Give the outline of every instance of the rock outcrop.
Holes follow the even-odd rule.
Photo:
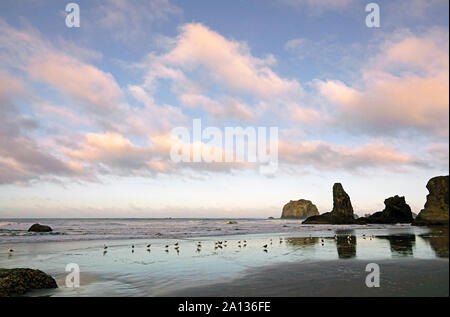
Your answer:
[[[340,183],[335,183],[333,187],[333,211],[319,215],[313,216],[306,219],[302,224],[355,224],[359,223],[359,219],[354,219],[354,213],[350,198],[348,194],[344,190]]]
[[[427,200],[424,207],[420,212],[414,221],[412,225],[448,225],[449,221],[449,175],[445,176],[440,176],[430,179],[426,186],[429,192],[429,195],[427,195]]]
[[[281,219],[305,219],[311,216],[319,215],[318,209],[312,202],[308,200],[301,199],[297,201],[291,201],[283,207]]]
[[[0,297],[5,297],[9,296],[22,295],[30,290],[37,289],[52,289],[57,288],[56,281],[49,275],[39,270],[36,270],[24,268],[18,268],[16,269],[0,269]]]
[[[377,212],[370,216],[365,219],[360,219],[370,223],[383,224],[406,223],[412,223],[414,219],[413,218],[410,206],[406,203],[405,198],[397,195],[396,196],[388,198],[384,201],[385,207],[384,211]]]
[[[52,230],[49,226],[37,224],[33,224],[28,230],[28,232],[51,232]]]

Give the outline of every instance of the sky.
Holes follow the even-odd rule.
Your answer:
[[[375,1],[380,9],[380,27],[367,27],[365,7],[370,1],[354,0],[145,0],[79,0],[80,27],[66,27],[66,2],[58,0],[1,0],[0,5],[0,217],[208,217],[215,218],[280,216],[283,205],[291,200],[309,199],[323,212],[332,210],[332,185],[340,181],[351,198],[355,213],[362,215],[382,210],[386,198],[396,195],[403,196],[417,214],[426,202],[426,182],[434,176],[447,175],[449,170],[449,4],[447,0],[401,0]],[[203,127],[214,127],[223,132],[228,127],[278,127],[278,166],[272,174],[261,173],[260,164],[249,162],[175,162],[170,154],[174,144],[181,144],[190,150],[198,146],[224,154],[227,150],[205,140],[182,140],[173,134],[175,128],[186,128],[192,133],[194,119],[200,119]]]

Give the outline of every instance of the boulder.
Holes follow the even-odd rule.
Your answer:
[[[283,207],[281,219],[305,219],[311,216],[319,215],[318,209],[312,202],[308,200],[301,199],[297,201],[292,201],[292,200]]]
[[[420,212],[414,221],[412,225],[448,225],[449,221],[449,176],[441,176],[435,177],[429,180],[426,187],[430,193],[427,196],[427,200],[424,207]]]
[[[28,291],[34,289],[52,289],[57,288],[56,281],[49,275],[39,270],[36,270],[24,268],[17,268],[15,269],[0,269],[0,297],[12,296],[17,295],[22,295]]]
[[[350,198],[348,194],[345,191],[340,183],[335,183],[333,187],[333,211],[319,215],[313,216],[306,219],[303,223],[306,224],[355,224],[360,223],[359,219],[354,219],[354,213]]]
[[[414,219],[413,218],[410,206],[406,204],[405,197],[396,196],[388,198],[384,201],[385,207],[384,211],[377,212],[370,216],[364,220],[368,223],[386,224],[403,223],[412,223]]]
[[[37,224],[33,224],[28,230],[28,232],[51,232],[52,230],[49,226]]]

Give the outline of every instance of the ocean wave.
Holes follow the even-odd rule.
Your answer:
[[[9,226],[15,225],[17,223],[11,222],[4,222],[0,221],[0,227]]]

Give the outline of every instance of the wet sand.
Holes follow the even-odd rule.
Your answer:
[[[238,296],[441,296],[448,296],[448,229],[438,228],[427,229],[404,226],[391,226],[387,228],[366,227],[354,229],[333,229],[325,226],[306,231],[287,234],[260,234],[188,238],[182,239],[136,239],[42,242],[31,243],[27,242],[4,245],[0,244],[0,267],[8,268],[27,267],[41,270],[55,277],[59,285],[59,289],[30,292],[27,296]],[[364,269],[368,263],[378,263],[381,268],[381,288],[366,288],[365,279],[368,273]],[[79,288],[65,287],[65,279],[68,273],[65,269],[70,262],[79,265],[81,282]],[[7,252],[7,245],[15,250],[12,255]],[[215,241],[223,241],[223,247],[219,247]],[[202,242],[198,248],[198,241]]]
[[[273,297],[333,297],[418,296],[434,297],[449,296],[449,261],[444,259],[429,260],[417,259],[407,259],[403,260],[389,260],[375,261],[380,267],[380,288],[368,288],[364,282],[369,272],[365,272],[366,265],[372,262],[357,260],[343,260],[303,263],[289,263],[273,265],[269,267],[248,270],[244,276],[233,280],[201,287],[188,288],[165,294],[167,296],[209,296],[216,297],[232,295],[238,297],[264,296]]]

